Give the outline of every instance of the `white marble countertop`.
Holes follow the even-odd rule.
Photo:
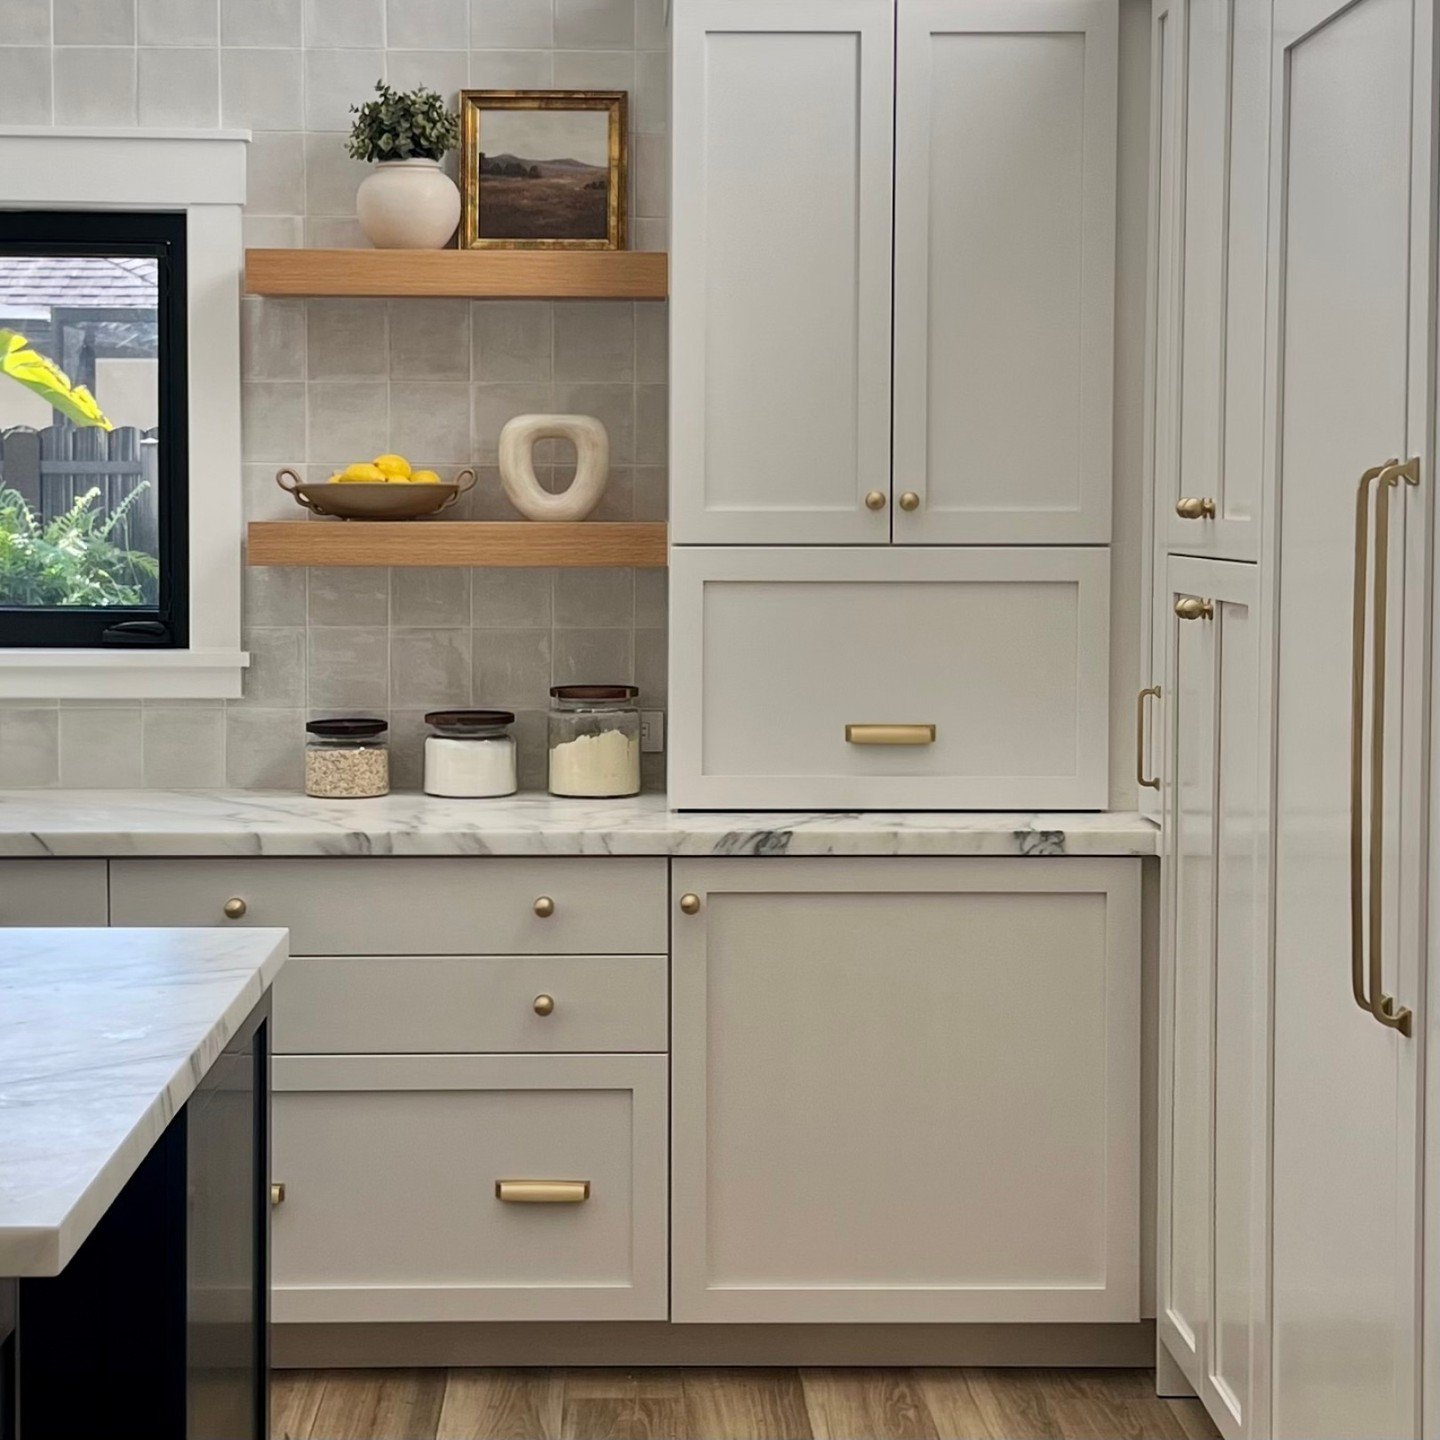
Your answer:
[[[535,792],[497,800],[445,800],[404,792],[373,800],[319,800],[280,792],[80,791],[0,791],[0,857],[62,856],[541,855],[903,855],[1154,856],[1158,829],[1139,813],[870,812],[682,813],[668,811],[663,794],[604,801],[561,800]]]
[[[264,994],[284,963],[288,946],[285,930],[147,929],[20,929],[0,930],[0,1277],[55,1275],[64,1268]]]

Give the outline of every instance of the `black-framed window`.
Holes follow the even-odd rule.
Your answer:
[[[0,211],[0,648],[183,647],[187,644],[188,596],[186,246],[184,213]]]

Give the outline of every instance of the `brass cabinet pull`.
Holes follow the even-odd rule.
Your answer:
[[[578,1204],[590,1199],[590,1180],[530,1180],[512,1179],[495,1181],[495,1196],[501,1202],[515,1204]]]
[[[223,912],[226,917],[231,920],[242,918],[247,912],[247,903],[242,897],[232,897],[223,904]]]
[[[916,492],[906,491],[901,494],[898,502],[901,510],[908,513],[916,511],[920,507],[921,501],[920,497]]]
[[[847,743],[859,746],[922,746],[935,743],[938,728],[933,724],[846,724],[845,737]]]
[[[1217,513],[1216,501],[1207,497],[1183,497],[1176,502],[1175,510],[1179,517],[1187,520],[1214,519]]]
[[[532,1005],[535,1014],[542,1017],[546,1017],[553,1013],[555,1006],[554,998],[548,994],[542,993],[534,998]]]
[[[555,912],[556,907],[554,901],[551,897],[542,895],[534,900],[533,907],[535,915],[540,918],[550,918]]]
[[[283,1203],[286,1197],[286,1187],[284,1182],[275,1182],[270,1185],[270,1202],[273,1209]]]
[[[1160,778],[1145,778],[1145,703],[1148,698],[1160,698],[1162,694],[1161,686],[1149,686],[1138,691],[1136,713],[1136,777],[1139,787],[1161,789]]]
[[[686,893],[680,897],[679,906],[683,913],[690,916],[698,914],[702,905],[699,895],[692,893]]]
[[[866,494],[864,502],[867,508],[872,511],[877,512],[884,509],[887,503],[887,497],[884,492],[877,490],[871,490]]]
[[[1175,601],[1174,614],[1183,621],[1206,620],[1213,620],[1214,606],[1210,600],[1191,597],[1183,597]]]

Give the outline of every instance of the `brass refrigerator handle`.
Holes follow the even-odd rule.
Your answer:
[[[1412,486],[1420,484],[1419,459],[1415,456],[1406,462],[1390,461],[1376,477],[1376,501],[1373,641],[1374,647],[1371,752],[1371,791],[1368,930],[1370,1011],[1378,1022],[1407,1036],[1412,1033],[1412,1012],[1383,991],[1383,876],[1385,728],[1389,577],[1388,572],[1390,492],[1403,480]]]
[[[1136,711],[1136,777],[1138,786],[1160,790],[1161,784],[1159,777],[1149,779],[1145,778],[1145,703],[1147,698],[1160,698],[1162,693],[1161,686],[1149,686],[1138,691]]]
[[[1368,594],[1369,520],[1369,493],[1371,485],[1393,461],[1366,470],[1359,481],[1356,498],[1352,633],[1351,835],[1350,839],[1351,969],[1352,995],[1357,1005],[1368,1013],[1374,1013],[1366,990],[1364,902],[1364,843],[1363,788],[1365,704],[1364,684],[1366,648],[1365,624]]]

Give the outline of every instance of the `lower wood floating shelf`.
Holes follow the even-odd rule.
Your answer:
[[[662,522],[581,522],[575,523],[440,521],[370,522],[362,521],[252,521],[248,527],[247,564],[251,566],[358,567],[620,567],[661,568],[667,564],[667,525]]]

